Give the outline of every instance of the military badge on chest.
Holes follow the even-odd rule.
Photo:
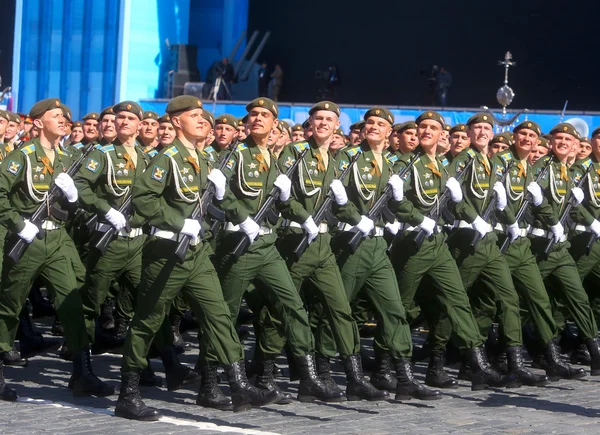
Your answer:
[[[179,171],[182,179],[185,181],[192,182],[193,180],[193,176],[191,172],[191,169],[187,167],[185,167]]]
[[[514,169],[511,173],[511,179],[512,183],[519,183],[521,182],[521,178],[517,169]]]
[[[318,175],[318,173],[319,173],[317,168],[318,164],[319,163],[313,160],[308,163],[309,168],[308,173],[308,174],[312,176],[313,175]]]
[[[477,165],[477,180],[482,181],[486,179],[485,167],[483,165],[479,165],[478,167]]]
[[[364,180],[368,180],[368,181],[372,180],[373,177],[371,173],[370,174],[371,168],[365,165],[363,168],[361,168],[362,173],[361,178]]]
[[[43,172],[43,168],[40,166],[36,166],[34,169],[33,180],[36,181],[43,181],[45,178],[45,176]]]
[[[425,181],[424,180],[424,184],[426,187],[430,187],[433,186],[434,183],[432,175],[430,172],[426,172],[424,175]]]
[[[259,176],[260,175],[258,170],[257,169],[258,165],[256,163],[252,162],[251,163],[247,165],[249,170],[247,175],[248,175],[249,178],[258,178]]]

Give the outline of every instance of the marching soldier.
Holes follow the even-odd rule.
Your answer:
[[[230,145],[236,140],[238,134],[237,129],[237,121],[235,117],[227,114],[223,114],[215,118],[215,125],[214,129],[215,133],[215,139],[211,145],[205,148],[205,152],[206,152],[212,155],[214,161],[218,162],[226,155]]]
[[[470,139],[467,133],[467,124],[457,124],[451,128],[449,140],[450,144],[450,151],[446,155],[446,157],[451,164],[454,158],[462,152],[462,151],[470,146]]]
[[[144,111],[143,114],[143,118],[139,132],[138,138],[141,143],[140,144],[144,152],[147,153],[152,150],[158,145],[159,141],[158,135],[159,121],[158,123],[159,116],[156,112],[150,111]]]
[[[296,142],[303,141],[304,139],[304,130],[302,126],[302,124],[295,124],[292,128],[292,133],[291,140],[292,142]]]
[[[89,344],[85,329],[80,292],[85,273],[72,240],[68,236],[63,223],[51,216],[39,228],[29,221],[30,216],[45,200],[50,187],[54,182],[64,194],[66,207],[75,203],[79,196],[71,178],[65,173],[72,160],[57,147],[64,132],[65,120],[59,99],[47,99],[36,103],[29,113],[40,133],[39,137],[7,156],[0,172],[0,224],[10,231],[4,248],[5,256],[0,297],[0,353],[11,351],[14,342],[19,314],[34,279],[40,274],[55,297],[54,304],[64,329],[65,337],[73,354],[73,372],[69,385],[75,395],[108,396],[114,394],[114,389],[97,378],[93,372],[90,360]],[[6,255],[13,243],[20,238],[29,245],[20,261],[15,263]],[[0,398],[4,400],[16,400],[17,393],[5,384],[2,372],[2,358],[0,358]],[[42,228],[44,232],[43,238],[37,236]]]
[[[83,140],[81,141],[84,146],[99,139],[99,124],[100,114],[96,112],[92,112],[85,115],[82,119],[83,123],[82,127],[83,131]]]

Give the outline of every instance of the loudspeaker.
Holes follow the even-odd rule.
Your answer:
[[[200,82],[200,75],[198,71],[193,73],[188,71],[182,72],[169,71],[167,78],[167,83],[166,87],[167,91],[167,98],[172,98],[183,94],[184,87],[187,82]]]
[[[169,47],[170,56],[168,69],[178,71],[198,71],[197,64],[197,45],[181,44],[176,44]]]

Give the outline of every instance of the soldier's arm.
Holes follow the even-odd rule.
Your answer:
[[[298,171],[292,176],[292,192],[289,200],[278,204],[278,209],[281,213],[283,218],[291,220],[301,224],[305,222],[311,215],[304,207],[302,203],[298,201],[298,195],[302,195],[302,193],[299,189],[298,184],[303,182],[299,180]],[[282,173],[286,174],[297,158],[296,148],[293,146],[285,146],[278,160],[278,165],[282,172]]]
[[[588,208],[588,206],[591,210],[591,204],[589,184],[590,180],[586,179],[581,186],[585,196],[583,202],[579,205],[573,207],[570,216],[575,223],[587,226],[591,225],[595,219],[593,215]],[[576,184],[583,177],[586,172],[585,168],[583,167],[581,163],[576,163],[571,169],[571,178]]]
[[[224,175],[229,179],[229,187],[226,191],[224,198],[219,205],[225,213],[227,221],[232,222],[235,226],[245,221],[250,216],[240,200],[239,202],[233,190],[238,181],[237,178],[238,162],[239,158],[238,153],[242,151],[237,151],[229,160],[226,164],[223,171]]]
[[[551,203],[552,199],[550,199],[551,195],[549,184],[549,169],[545,177],[541,179],[538,183],[542,189],[543,199],[542,203],[538,206],[531,205],[531,209],[534,216],[543,223],[548,226],[556,225],[559,221],[559,216],[554,210]],[[537,179],[538,174],[542,171],[547,162],[547,158],[541,158],[535,163],[533,168],[535,177]]]
[[[469,198],[468,191],[470,187],[472,171],[474,171],[474,165],[471,165],[467,172],[461,178],[459,182],[461,186],[463,194],[463,201],[453,204],[453,209],[456,219],[465,221],[472,224],[479,215],[479,214]],[[468,162],[466,152],[461,152],[448,167],[448,172],[451,177],[455,177],[459,172],[463,170]]]
[[[403,223],[407,223],[412,226],[416,226],[422,223],[425,217],[413,203],[407,198],[416,198],[414,191],[415,187],[413,184],[413,179],[411,171],[408,171],[406,175],[402,178],[404,182],[403,186],[405,194],[403,200],[399,202],[391,200],[389,206],[391,211],[394,212],[398,221]],[[400,161],[395,168],[401,171],[407,166],[407,162]]]
[[[511,225],[516,222],[516,210],[515,209],[516,205],[512,204],[507,191],[507,205],[503,211],[496,210],[495,215],[499,222],[503,224]],[[496,174],[496,179],[499,181],[507,169],[507,166],[502,158],[497,154],[491,159],[490,164]],[[503,186],[506,186],[505,182]],[[492,185],[490,187],[494,188]]]
[[[79,203],[83,209],[89,212],[105,215],[111,209],[111,205],[106,200],[99,197],[94,191],[100,182],[106,182],[106,166],[107,162],[106,157],[100,150],[94,150],[84,162],[79,170],[74,177],[74,182],[79,194]]]
[[[0,169],[0,224],[12,232],[17,233],[23,230],[25,226],[24,220],[21,216],[12,206],[10,200],[10,192],[15,184],[24,180],[25,170],[25,158],[19,150],[14,150],[6,156]]]
[[[361,220],[362,216],[355,204],[351,201],[353,196],[352,189],[356,189],[354,177],[354,172],[352,171],[346,178],[343,183],[348,197],[348,202],[344,205],[341,206],[334,202],[332,210],[338,220],[354,225],[358,224]],[[342,168],[346,165],[350,164],[351,158],[345,151],[340,157],[338,165],[338,168]]]

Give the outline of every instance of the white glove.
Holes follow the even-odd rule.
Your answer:
[[[291,180],[285,174],[281,174],[275,179],[274,186],[278,187],[280,191],[279,198],[282,202],[288,201],[290,196],[291,190]]]
[[[496,181],[493,187],[493,190],[496,194],[497,201],[496,204],[496,209],[500,211],[502,211],[506,208],[507,204],[507,195],[506,190],[504,186],[501,182],[497,181]]]
[[[520,230],[519,226],[517,222],[507,226],[507,230],[508,236],[511,242],[514,242],[520,235]]]
[[[222,172],[218,169],[212,169],[210,173],[208,174],[207,178],[214,184],[215,188],[215,196],[217,200],[222,200],[224,197],[226,186],[226,182],[227,182],[226,178]]]
[[[600,223],[598,220],[594,220],[590,226],[588,228],[592,231],[594,232],[597,237],[600,237]]]
[[[124,215],[117,210],[112,208],[106,213],[105,217],[117,231],[123,229],[127,224],[126,217],[125,219]]]
[[[308,238],[308,242],[309,244],[318,236],[319,232],[319,230],[314,221],[311,215],[309,218],[301,225],[303,229],[307,232]]]
[[[70,204],[78,200],[78,192],[71,177],[66,173],[60,173],[56,178],[54,182],[60,189],[64,194]]]
[[[25,226],[23,230],[18,233],[19,238],[20,237],[28,243],[32,243],[32,242],[38,233],[39,232],[39,228],[35,225],[28,221],[25,221]]]
[[[199,221],[194,219],[185,219],[184,221],[184,225],[180,233],[183,234],[187,235],[194,238],[197,237],[200,232],[201,228],[201,225]]]
[[[577,187],[573,187],[571,190],[572,195],[574,200],[573,203],[574,206],[580,205],[584,198],[584,194],[581,188]]]
[[[449,189],[452,201],[455,203],[462,201],[463,197],[462,190],[460,184],[454,177],[450,177],[446,182],[446,188]]]
[[[335,199],[336,203],[341,206],[345,205],[348,201],[347,193],[344,186],[341,181],[336,179],[331,182],[330,187]]]
[[[527,191],[532,195],[532,201],[534,206],[539,206],[542,202],[543,201],[542,190],[539,184],[534,181],[530,183],[527,187]]]
[[[397,234],[400,229],[401,224],[397,221],[393,222],[395,223],[387,223],[385,224],[385,228],[389,230],[388,231],[394,235],[398,235]]]
[[[432,235],[434,231],[436,224],[436,222],[432,219],[426,216],[425,215],[424,219],[418,226],[426,232],[428,236]]]
[[[259,233],[260,227],[252,218],[248,217],[244,222],[240,223],[240,228],[243,232],[247,234],[250,240],[253,241],[258,237]]]
[[[355,226],[355,228],[363,233],[365,237],[369,235],[374,228],[374,224],[373,220],[372,220],[367,217],[363,215],[361,218],[360,222]]]
[[[561,223],[560,222],[550,228],[554,236],[555,241],[557,244],[564,235],[564,229]]]
[[[403,181],[397,174],[393,174],[388,181],[388,184],[391,186],[394,200],[399,202],[403,200]]]
[[[491,232],[491,225],[486,222],[479,216],[477,216],[477,217],[472,224],[473,229],[480,233],[481,236],[483,237],[490,232]]]

